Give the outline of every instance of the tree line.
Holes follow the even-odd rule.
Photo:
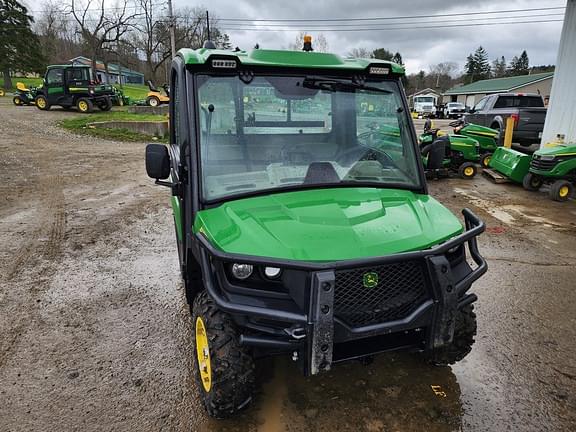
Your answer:
[[[498,78],[525,75],[532,73],[539,73],[553,71],[555,67],[552,65],[530,67],[527,51],[523,50],[519,56],[514,56],[511,61],[507,64],[505,57],[501,56],[490,62],[488,54],[482,46],[479,46],[474,53],[470,53],[467,57],[464,72],[463,83],[468,84],[480,80],[494,78]]]

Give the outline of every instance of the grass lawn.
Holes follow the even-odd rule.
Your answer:
[[[130,84],[123,84],[123,90],[125,95],[130,97],[132,101],[146,99],[147,94],[149,90],[148,86],[144,85]]]
[[[42,78],[34,78],[16,77],[12,77],[12,83],[15,90],[16,86],[16,82],[23,82],[28,88],[31,87],[36,87],[41,85],[42,83]],[[3,88],[4,84],[4,80],[2,76],[0,79],[0,87]]]
[[[101,129],[91,128],[86,125],[89,123],[103,121],[159,121],[166,120],[167,116],[148,114],[134,114],[123,111],[112,111],[108,112],[74,116],[59,122],[59,125],[64,128],[80,134],[93,136],[120,141],[136,141],[138,142],[154,140],[158,142],[167,142],[166,138],[157,138],[124,129]]]

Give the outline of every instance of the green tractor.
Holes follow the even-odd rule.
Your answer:
[[[417,140],[401,81],[405,70],[397,64],[376,59],[344,59],[335,54],[311,52],[311,39],[306,38],[303,52],[256,49],[249,52],[217,50],[207,45],[199,50],[181,49],[172,62],[170,74],[170,145],[151,144],[146,147],[146,169],[149,176],[170,190],[181,274],[192,315],[195,378],[200,396],[210,416],[226,418],[248,406],[253,398],[256,381],[255,359],[276,355],[288,356],[307,376],[323,373],[343,362],[397,350],[417,352],[434,364],[445,365],[462,360],[471,350],[476,331],[472,285],[488,268],[478,249],[477,239],[486,225],[469,209],[463,209],[463,222],[429,194]]]
[[[479,144],[480,163],[483,168],[488,168],[492,155],[497,148],[501,146],[500,141],[500,131],[495,129],[467,122],[465,117],[454,121],[448,124],[455,129],[453,129],[455,135],[467,137],[476,140]]]
[[[550,184],[549,197],[556,201],[566,201],[573,195],[576,182],[576,145],[570,145],[558,144],[551,147],[546,147],[539,150],[534,153],[530,162],[529,172],[525,176],[523,180],[523,186],[526,190],[535,191],[539,190],[544,184]]]
[[[465,136],[457,135],[443,135],[439,129],[428,129],[429,122],[426,123],[424,133],[419,137],[424,166],[426,170],[426,174],[429,179],[438,179],[448,177],[453,173],[457,173],[462,179],[472,179],[477,173],[477,165],[480,161],[479,144],[477,140]]]
[[[112,107],[112,99],[114,92],[112,85],[107,85],[97,84],[93,77],[92,70],[89,66],[83,65],[52,65],[47,68],[42,87],[38,88],[35,100],[36,106],[42,110],[49,110],[52,106],[57,105],[67,109],[76,107],[79,112],[86,113],[92,112],[95,106],[103,111],[109,111]]]

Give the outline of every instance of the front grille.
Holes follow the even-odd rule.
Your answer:
[[[396,263],[358,269],[335,271],[335,286],[334,315],[352,327],[357,327],[396,320],[404,318],[410,314],[429,298],[422,264],[415,261]],[[371,288],[372,283],[366,283],[366,274],[373,281],[373,274],[377,274],[377,284]]]
[[[555,167],[560,161],[556,159],[549,160],[545,160],[540,158],[533,158],[531,162],[531,168],[532,168],[536,170],[549,171],[555,168]]]

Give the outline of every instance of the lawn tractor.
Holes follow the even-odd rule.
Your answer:
[[[168,85],[164,84],[160,89],[155,86],[152,81],[148,81],[148,86],[150,91],[148,92],[146,100],[146,104],[149,106],[154,107],[158,106],[162,104],[168,104],[170,101],[170,90]]]
[[[42,110],[48,110],[55,105],[62,106],[65,110],[75,106],[79,112],[85,113],[89,113],[96,107],[103,111],[109,111],[112,107],[111,97],[113,96],[113,87],[110,85],[97,84],[93,78],[92,70],[89,66],[81,65],[50,65],[47,69],[42,86],[38,88],[35,100],[36,106]]]
[[[438,129],[427,129],[425,125],[425,132],[419,137],[420,141],[420,146],[427,177],[430,179],[438,179],[450,177],[454,173],[464,179],[471,179],[478,173],[477,165],[480,159],[479,148],[479,144],[477,140],[463,136],[457,135],[453,135],[449,136],[444,134]]]
[[[478,142],[479,157],[474,159],[474,163],[479,161],[482,168],[487,168],[493,153],[499,146],[499,131],[494,129],[466,122],[465,117],[449,123],[453,130],[453,134],[450,135],[450,142],[459,142],[467,144],[473,143],[470,139]],[[432,122],[429,118],[425,123],[424,130],[424,134],[420,136],[420,141],[427,144],[431,142],[432,138],[429,133],[427,136],[426,132],[432,130]]]
[[[16,87],[16,92],[14,93],[13,100],[14,105],[18,106],[31,105],[35,105],[35,97],[37,94],[37,88],[33,87],[27,88],[23,82],[17,82]]]
[[[576,144],[571,145],[557,144],[553,146],[542,148],[534,153],[530,162],[529,171],[525,176],[523,180],[523,186],[526,190],[535,191],[539,190],[542,185],[546,184],[550,185],[549,194],[550,198],[556,201],[566,201],[573,195],[576,182]]]
[[[401,350],[419,353],[432,363],[444,366],[462,360],[471,350],[476,331],[472,285],[488,268],[478,249],[477,239],[486,225],[470,210],[464,208],[462,221],[429,195],[417,139],[401,80],[405,71],[400,65],[377,59],[344,59],[335,54],[312,52],[308,36],[303,51],[264,50],[240,51],[216,50],[211,43],[199,50],[181,49],[171,64],[170,145],[149,144],[146,149],[146,169],[149,176],[170,190],[181,274],[192,315],[194,371],[200,398],[210,416],[226,418],[249,406],[255,391],[256,359],[276,355],[288,356],[307,376],[323,373],[346,361],[370,358],[378,353]]]

